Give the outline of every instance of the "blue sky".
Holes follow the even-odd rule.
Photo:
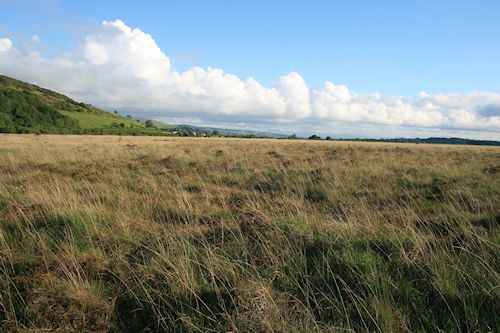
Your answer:
[[[236,1],[151,1],[147,2],[123,1],[40,1],[34,5],[31,1],[1,2],[0,20],[2,29],[9,29],[30,36],[36,33],[43,40],[62,47],[71,47],[75,28],[73,22],[89,25],[118,18],[153,35],[159,46],[175,61],[175,65],[181,70],[193,65],[219,67],[243,77],[252,76],[265,84],[272,84],[279,75],[293,70],[299,72],[311,85],[319,85],[326,80],[334,80],[358,91],[378,91],[385,94],[414,94],[424,90],[428,92],[468,92],[472,90],[500,91],[500,1]]]
[[[196,66],[220,68],[243,79],[252,77],[263,86],[269,88],[280,84],[280,77],[296,71],[307,84],[308,89],[321,89],[326,81],[347,86],[349,91],[357,93],[378,93],[384,96],[412,97],[423,91],[431,95],[457,93],[465,97],[473,91],[500,93],[500,1],[245,1],[37,1],[0,1],[0,38],[7,38],[20,48],[26,48],[33,35],[38,36],[41,42],[36,51],[48,58],[78,52],[85,40],[98,29],[103,21],[122,20],[128,27],[137,28],[150,36],[170,61],[171,70],[183,73]],[[151,109],[151,115],[174,118],[179,116],[211,122],[206,112],[176,112],[161,114]],[[224,121],[249,124],[257,123],[238,114],[233,120],[226,111],[222,116]],[[472,107],[496,107],[496,99],[492,102],[483,98]],[[496,136],[496,121],[487,130]],[[456,129],[470,129],[462,125],[451,125]],[[395,123],[399,125],[420,126],[405,122]],[[441,128],[431,125],[424,128]],[[43,77],[34,81],[44,82]],[[370,119],[365,124],[375,123]]]

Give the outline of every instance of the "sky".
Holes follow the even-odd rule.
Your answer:
[[[0,0],[0,73],[56,90],[78,100],[125,114],[169,122],[251,129],[306,135],[313,133],[335,137],[399,137],[452,136],[500,140],[500,1],[494,1],[220,1],[114,1]]]

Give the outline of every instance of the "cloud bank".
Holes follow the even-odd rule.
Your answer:
[[[152,36],[136,28],[132,29],[120,20],[105,21],[86,37],[80,48],[71,53],[48,57],[27,47],[15,45],[9,38],[0,38],[0,73],[41,85],[67,94],[71,97],[109,109],[124,110],[157,118],[195,118],[201,121],[212,122],[217,119],[226,123],[251,124],[272,124],[275,129],[329,132],[337,131],[345,125],[355,133],[358,125],[359,136],[372,136],[383,137],[390,133],[409,136],[415,133],[440,133],[447,136],[454,133],[466,133],[470,136],[500,139],[500,93],[473,91],[467,94],[442,94],[430,95],[424,92],[412,97],[388,96],[384,97],[377,93],[354,93],[345,86],[326,81],[320,88],[309,87],[299,73],[291,72],[279,78],[273,87],[265,87],[253,78],[242,79],[235,75],[226,73],[222,69],[194,67],[184,72],[176,71],[167,55],[159,48]],[[364,128],[371,128],[369,133],[364,132]]]

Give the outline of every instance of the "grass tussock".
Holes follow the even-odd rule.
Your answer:
[[[500,152],[499,148],[263,140],[100,137],[4,136],[0,136],[0,331],[129,332],[162,332],[259,331],[293,332],[314,331],[343,332],[350,331],[393,332],[416,331],[479,332],[496,331],[500,326],[500,176]]]

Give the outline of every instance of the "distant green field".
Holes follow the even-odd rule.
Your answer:
[[[169,124],[156,121],[153,120],[152,122],[154,126],[160,129],[167,129],[172,130],[177,128],[179,126],[174,124]]]
[[[102,128],[106,126],[110,126],[112,123],[124,123],[128,127],[131,125],[138,127],[144,128],[145,126],[143,124],[133,120],[116,115],[96,114],[84,112],[58,111],[62,114],[74,119],[78,120],[81,128],[83,129],[94,128]]]

